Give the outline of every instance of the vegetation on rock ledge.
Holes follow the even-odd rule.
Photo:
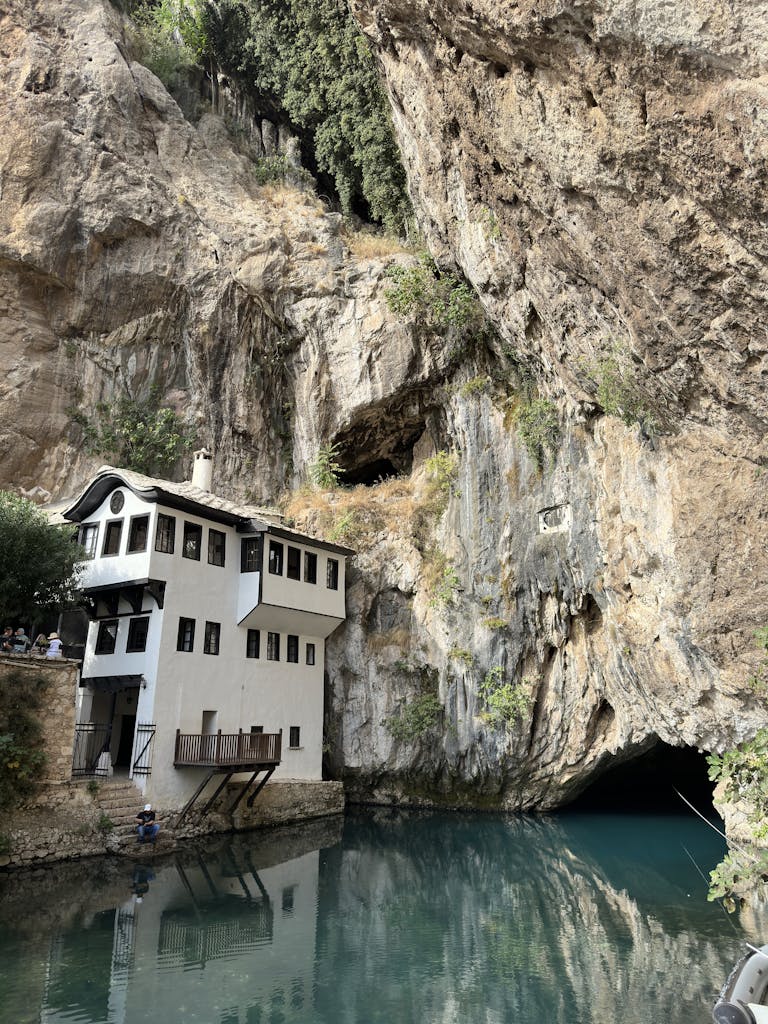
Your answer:
[[[73,418],[83,429],[86,451],[112,458],[120,467],[146,474],[167,474],[192,445],[194,437],[173,409],[160,406],[157,391],[152,391],[147,399],[142,400],[123,395],[112,402],[97,403],[95,414],[92,418],[81,412],[74,413]]]
[[[366,41],[343,0],[222,0],[201,4],[201,19],[210,52],[226,71],[237,76],[263,109],[282,111],[310,142],[318,171],[329,176],[338,195],[344,213],[365,212],[394,232],[401,232],[412,211],[405,188],[405,175],[395,141],[388,106],[380,85],[376,65]]]
[[[12,807],[34,791],[46,758],[42,743],[42,729],[37,713],[41,709],[47,686],[46,680],[41,676],[30,678],[26,672],[16,671],[0,678],[0,808],[5,809]]]

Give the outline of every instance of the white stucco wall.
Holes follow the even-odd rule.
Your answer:
[[[332,554],[339,564],[339,590],[326,587],[327,552],[299,543],[303,576],[305,550],[317,553],[317,583],[286,579],[288,540],[279,538],[284,547],[283,576],[240,572],[241,536],[234,527],[171,508],[146,503],[122,486],[125,502],[119,516],[110,511],[110,493],[86,522],[99,524],[98,556],[87,564],[83,585],[92,587],[149,578],[166,582],[163,610],[146,594],[141,611],[150,617],[146,651],[127,654],[125,649],[132,609],[124,600],[119,603],[117,640],[114,654],[95,654],[99,623],[91,622],[82,676],[143,675],[136,709],[137,723],[156,723],[151,777],[138,781],[148,798],[165,807],[181,806],[204,776],[206,769],[173,768],[176,730],[196,734],[203,731],[203,711],[216,711],[216,727],[225,733],[249,732],[252,726],[261,726],[266,734],[283,730],[282,763],[273,777],[312,780],[321,779],[324,663],[324,638],[344,617],[344,557]],[[148,551],[126,554],[131,516],[150,515]],[[155,531],[158,513],[176,518],[174,553],[155,552]],[[182,557],[184,522],[202,527],[201,560]],[[105,522],[121,517],[124,521],[119,554],[103,558]],[[261,622],[257,614],[238,625],[247,604],[258,605],[260,577],[262,588],[276,607],[275,614]],[[225,566],[208,564],[208,537],[211,527],[226,535]],[[196,621],[192,653],[176,650],[180,617]],[[219,655],[203,653],[206,621],[220,624]],[[260,628],[260,658],[246,658],[248,628]],[[267,660],[268,630],[280,632],[280,661]],[[299,636],[299,663],[287,663],[287,634]],[[295,750],[289,747],[290,727],[300,728],[300,744]],[[315,644],[315,665],[306,665],[307,643]],[[87,696],[81,710],[81,720],[93,720]],[[269,538],[265,536],[264,559],[268,560]],[[96,698],[101,714],[105,703]],[[114,736],[113,753],[120,738]]]

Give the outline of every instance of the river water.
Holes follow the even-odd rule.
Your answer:
[[[5,1024],[140,1024],[615,1024],[706,1024],[715,996],[745,941],[765,942],[760,916],[746,910],[731,916],[706,900],[706,875],[724,852],[720,839],[695,817],[573,814],[543,818],[403,812],[376,809],[276,831],[217,838],[157,864],[102,858],[0,877],[0,1023]]]

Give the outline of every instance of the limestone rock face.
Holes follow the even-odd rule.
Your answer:
[[[306,191],[257,185],[252,162],[212,111],[192,126],[155,76],[134,58],[128,24],[107,0],[9,0],[0,16],[0,168],[0,352],[0,483],[71,495],[102,459],[88,454],[73,415],[125,391],[141,397],[155,384],[216,453],[215,490],[263,501],[302,481],[321,444],[337,442],[350,481],[398,471],[404,479],[345,493],[306,496],[291,506],[298,523],[358,548],[348,596],[349,622],[328,641],[328,764],[356,797],[544,808],[567,800],[613,762],[629,759],[659,742],[718,750],[754,732],[766,714],[747,682],[754,664],[752,631],[768,621],[765,269],[766,4],[762,3],[542,2],[355,0],[355,11],[381,59],[420,224],[436,258],[461,270],[477,291],[499,336],[475,344],[393,316],[385,300],[387,264],[411,255],[360,256],[342,221]],[[561,435],[552,464],[538,469],[513,427],[516,381],[523,363],[558,409]],[[603,412],[616,366],[625,369],[631,394],[618,394],[631,426]],[[495,721],[487,697],[496,682],[515,688],[518,715]],[[261,153],[286,134],[261,125]],[[429,458],[448,451],[450,474]]]
[[[554,802],[609,755],[626,757],[656,739],[708,749],[741,738],[766,717],[745,683],[755,659],[751,635],[768,611],[766,497],[768,347],[766,341],[765,191],[768,46],[768,4],[750,2],[535,2],[354,0],[353,8],[381,61],[421,226],[438,258],[456,264],[475,287],[502,336],[540,369],[544,388],[567,410],[565,435],[553,470],[536,477],[485,397],[447,403],[447,432],[463,453],[457,492],[442,530],[464,586],[453,611],[428,630],[428,662],[454,648],[480,655],[471,665],[450,658],[439,689],[457,729],[440,758],[426,745],[409,766],[450,791],[455,777],[503,781],[511,804]],[[355,766],[404,764],[381,723],[382,687],[369,662],[366,673],[356,667],[338,709],[346,723],[344,752],[360,751]],[[516,680],[528,678],[535,701],[527,719],[503,739],[478,724],[477,679],[499,664]],[[650,442],[642,429],[591,415],[606,355],[630,363],[635,388],[662,428]],[[572,522],[564,533],[537,534],[536,509],[568,503]],[[378,590],[398,587],[396,563],[378,559]],[[483,606],[507,623],[498,636],[482,629]]]
[[[237,150],[220,117],[208,112],[193,127],[152,72],[132,59],[130,27],[107,0],[19,3],[6,4],[0,27],[5,57],[2,68],[0,258],[3,312],[0,448],[3,481],[27,489],[38,484],[60,495],[72,493],[102,459],[85,454],[72,410],[91,416],[97,402],[125,393],[142,398],[154,384],[197,428],[198,440],[217,451],[215,486],[260,500],[276,496],[287,483],[292,459],[300,468],[326,436],[364,407],[398,391],[416,363],[425,380],[440,367],[440,353],[412,355],[411,329],[385,316],[381,261],[350,259],[338,215],[329,213],[310,192],[257,186],[251,159]],[[279,136],[291,152],[291,139],[265,130],[270,152]],[[374,352],[394,352],[371,372]],[[322,404],[316,401],[318,388],[328,393]]]

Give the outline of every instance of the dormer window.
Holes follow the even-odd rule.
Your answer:
[[[287,572],[286,574],[289,579],[300,580],[301,556],[301,551],[297,548],[288,545],[287,554]]]
[[[182,555],[186,558],[199,561],[201,557],[202,531],[202,526],[184,521],[184,533]]]
[[[105,556],[113,556],[119,554],[123,519],[109,521],[106,525],[104,544],[102,554]]]
[[[127,551],[129,553],[144,552],[147,548],[149,523],[149,516],[145,515],[131,518]]]
[[[329,558],[327,561],[327,589],[338,590],[338,585],[339,565],[338,560]]]
[[[270,541],[269,550],[269,573],[276,575],[283,575],[283,566],[284,548],[283,544],[274,541]]]
[[[78,534],[78,542],[85,549],[85,558],[92,559],[96,556],[98,536],[98,524],[93,523],[91,524],[84,524],[80,526]]]
[[[262,536],[243,538],[241,542],[241,573],[261,571],[262,544]]]
[[[174,550],[175,532],[175,527],[176,521],[175,517],[162,513],[158,513],[156,530],[155,545],[155,551],[173,554]]]
[[[312,584],[316,584],[317,580],[317,556],[315,553],[305,552],[304,557],[304,582]]]
[[[225,548],[226,536],[223,532],[213,529],[209,529],[208,550],[208,563],[214,565],[223,567],[225,564]]]

